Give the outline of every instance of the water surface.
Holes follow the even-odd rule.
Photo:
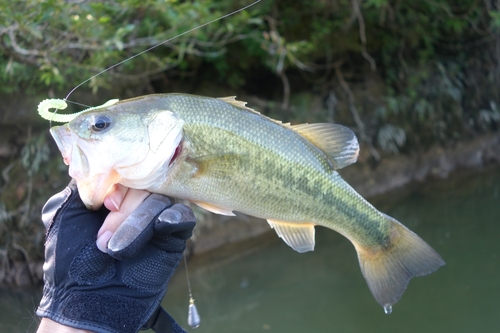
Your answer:
[[[429,276],[413,279],[402,299],[394,306],[392,315],[385,315],[383,309],[373,299],[360,272],[354,248],[346,239],[331,230],[317,227],[316,248],[313,253],[297,254],[271,233],[243,245],[195,258],[188,263],[193,292],[203,323],[193,332],[354,332],[358,333],[445,332],[498,332],[500,325],[500,213],[500,168],[476,174],[460,174],[446,180],[437,180],[411,186],[371,200],[376,207],[404,223],[430,244],[448,264]],[[32,332],[37,327],[32,314],[41,292],[28,290],[23,292],[0,292],[0,332]],[[182,264],[172,279],[163,305],[183,326],[187,318],[188,294],[185,273]]]

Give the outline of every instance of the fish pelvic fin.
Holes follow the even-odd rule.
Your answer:
[[[298,252],[301,253],[314,250],[315,242],[315,233],[314,224],[310,223],[301,223],[287,222],[268,219],[267,220],[271,227],[275,230],[279,237],[283,239],[287,245],[288,245]]]
[[[231,211],[233,210],[217,206],[209,203],[198,201],[191,201],[200,207],[213,213],[221,215],[230,216],[237,216]]]
[[[360,268],[372,294],[376,300],[384,309],[387,314],[391,312],[393,304],[397,302],[405,291],[410,280],[414,277],[427,275],[433,272],[445,264],[442,258],[424,241],[417,235],[401,224],[393,218],[384,214],[387,220],[391,223],[392,229],[390,237],[386,245],[374,251],[369,249],[365,249],[355,245],[358,253]]]
[[[355,133],[347,127],[338,124],[324,123],[317,123],[313,124],[302,124],[290,126],[293,129],[326,154],[332,163],[335,170],[340,169],[356,162],[359,154],[359,144]]]

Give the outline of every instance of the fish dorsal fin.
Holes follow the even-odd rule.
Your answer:
[[[298,252],[301,253],[314,250],[315,242],[315,235],[314,224],[310,223],[301,223],[301,224],[290,222],[286,222],[268,219],[267,220],[271,227],[275,230],[279,237],[283,239],[287,245],[288,245]]]
[[[359,152],[359,143],[353,131],[346,127],[338,124],[324,123],[318,123],[314,124],[301,124],[290,127],[297,132],[325,153],[331,160],[335,169],[337,170],[356,162]]]
[[[225,208],[219,207],[215,205],[209,203],[197,201],[193,201],[193,203],[194,203],[200,207],[209,211],[213,213],[222,215],[231,216],[235,216],[235,214],[230,210]]]
[[[236,100],[236,96],[230,96],[226,97],[223,97],[217,98],[228,103],[232,105],[237,107],[242,108],[255,113],[260,114],[258,111],[256,111],[253,109],[246,106],[247,102]]]
[[[241,101],[236,100],[236,96],[230,96],[226,97],[223,97],[217,98],[232,105],[246,110],[262,116],[280,125],[290,128],[290,123],[282,123],[281,121],[268,117],[253,109],[246,106],[247,102]]]

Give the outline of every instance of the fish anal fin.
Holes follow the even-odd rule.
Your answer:
[[[337,170],[356,162],[359,154],[359,144],[355,133],[347,127],[338,124],[324,123],[318,123],[314,124],[302,124],[291,126],[292,129],[297,132],[325,153],[332,162],[335,169]]]
[[[314,228],[315,224],[311,223],[304,223],[286,222],[269,219],[267,220],[271,227],[275,230],[279,237],[283,239],[287,245],[288,245],[298,252],[301,253],[314,250],[315,242],[315,232]]]
[[[406,289],[409,282],[413,277],[421,276],[429,274],[445,264],[442,258],[424,241],[418,236],[394,219],[386,215],[386,219],[391,223],[391,234],[387,242],[387,245],[375,250],[361,247],[354,243],[357,251],[361,270],[373,296],[380,305],[384,307],[386,313],[390,313],[392,305],[398,301]]]
[[[220,207],[209,203],[196,201],[192,201],[194,203],[200,207],[209,211],[216,214],[230,216],[235,216],[235,215],[232,211],[232,210]]]

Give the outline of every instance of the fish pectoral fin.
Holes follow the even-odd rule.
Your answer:
[[[315,124],[301,124],[290,127],[309,141],[326,154],[332,162],[335,169],[337,170],[356,162],[359,154],[359,144],[355,133],[347,127],[341,125],[328,123],[319,123]]]
[[[268,219],[267,220],[271,227],[275,230],[279,237],[283,239],[287,245],[288,245],[298,252],[301,253],[314,250],[315,242],[315,230],[314,228],[315,224],[311,223],[300,223],[280,221]]]
[[[229,180],[232,175],[234,175],[235,169],[237,169],[242,159],[242,155],[234,153],[226,153],[224,154],[218,154],[206,155],[198,157],[188,159],[187,162],[191,164],[195,167],[195,171],[192,175],[192,177],[197,177],[201,176]]]
[[[219,207],[210,203],[195,201],[192,202],[194,203],[200,207],[209,211],[213,213],[222,215],[231,216],[235,216],[235,214],[230,210],[225,208]]]

